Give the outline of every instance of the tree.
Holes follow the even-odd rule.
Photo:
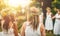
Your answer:
[[[5,8],[5,4],[4,4],[3,0],[0,0],[0,10],[2,10],[2,8]]]
[[[52,7],[59,9],[60,9],[60,0],[54,0],[52,3]]]

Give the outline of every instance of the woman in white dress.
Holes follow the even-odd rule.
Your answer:
[[[2,20],[1,29],[2,27],[2,32],[3,36],[6,36],[4,35],[8,36],[10,32],[14,34],[12,35],[10,36],[14,36],[13,35],[15,36],[18,36],[18,30],[17,23],[14,23],[16,18],[13,16],[15,16],[13,13],[9,14],[4,12],[6,11],[7,13],[7,11],[10,12],[11,11],[12,12],[8,7],[8,9],[5,9],[1,11],[2,13],[3,19]],[[9,28],[9,23],[12,22],[13,26],[14,27]],[[5,34],[6,31],[7,34]],[[8,10],[9,10],[9,11],[8,11]]]
[[[17,21],[15,20],[16,18],[14,14],[10,14],[11,19],[13,26],[14,34],[15,36],[19,36],[21,34],[18,34],[18,30]]]
[[[46,31],[51,33],[51,30],[53,30],[53,26],[52,15],[51,10],[48,6],[47,8],[46,18],[45,25],[45,29],[48,30]]]
[[[45,33],[44,25],[41,23],[39,23],[39,15],[36,14],[38,13],[35,13],[31,16],[30,15],[29,21],[25,22],[22,27],[21,32],[21,36],[46,36]],[[34,12],[37,10],[37,9],[33,11]]]
[[[54,19],[55,18],[54,30],[54,34],[57,36],[59,35],[60,36],[60,9],[57,9],[57,14],[52,18]]]
[[[14,29],[13,31],[12,27],[8,27],[10,26],[10,23],[11,21],[9,16],[4,16],[3,18],[2,25],[3,23],[2,27],[2,36],[14,36]],[[5,22],[3,22],[3,21],[4,21]]]

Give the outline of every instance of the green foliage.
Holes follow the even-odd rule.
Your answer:
[[[52,3],[52,7],[57,7],[55,8],[60,9],[60,0],[54,0]]]
[[[6,6],[2,0],[0,0],[0,10],[3,10],[1,9],[6,7]]]
[[[21,28],[23,24],[26,20],[27,19],[23,20],[21,18],[18,22],[18,30],[20,33],[21,29]]]

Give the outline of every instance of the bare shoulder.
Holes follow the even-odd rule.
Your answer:
[[[26,23],[25,21],[22,25],[21,30],[21,32],[25,30],[26,26],[25,22]]]
[[[27,26],[26,25],[26,22],[24,22],[22,26],[23,27]]]
[[[26,21],[26,22],[23,23],[22,27],[26,28],[26,26],[30,23]]]

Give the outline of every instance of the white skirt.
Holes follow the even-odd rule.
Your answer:
[[[0,32],[0,36],[14,36],[14,34],[10,34],[2,32]]]
[[[8,34],[3,33],[5,32],[0,32],[0,36],[8,36]]]
[[[50,18],[46,19],[45,24],[45,29],[48,30],[53,30],[53,23],[52,19],[48,19]]]
[[[59,35],[60,35],[60,21],[55,21],[54,28],[54,34]]]

